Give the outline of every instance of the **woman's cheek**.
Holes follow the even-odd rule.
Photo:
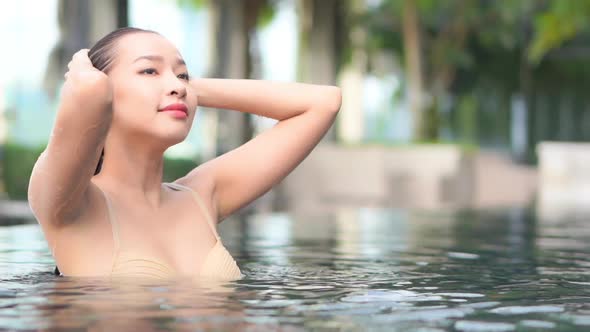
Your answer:
[[[162,94],[160,92],[158,88],[144,82],[143,84],[136,84],[133,94],[135,101],[136,106],[139,106],[139,108],[144,109],[149,108],[157,111],[160,104]]]

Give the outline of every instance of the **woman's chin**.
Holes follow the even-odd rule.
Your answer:
[[[161,137],[161,142],[165,143],[166,148],[173,146],[182,142],[186,139],[187,135],[184,133],[179,133],[175,132],[177,133],[171,133],[171,134],[164,137]]]

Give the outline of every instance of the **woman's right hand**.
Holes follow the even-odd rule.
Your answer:
[[[65,85],[70,87],[70,89],[78,90],[80,92],[89,92],[96,96],[101,96],[107,98],[110,102],[112,99],[112,87],[109,77],[104,73],[93,66],[88,56],[88,49],[81,49],[73,55],[71,60],[68,64],[68,70],[64,76],[66,80]],[[101,94],[102,91],[105,95]]]
[[[69,70],[65,76],[66,80],[61,90],[60,100],[53,128],[46,148],[35,164],[29,183],[28,197],[30,206],[40,223],[48,225],[55,229],[80,220],[87,220],[88,202],[92,176],[93,176],[113,118],[113,96],[111,78],[94,67],[88,57],[88,50],[84,49],[76,53],[68,65]]]

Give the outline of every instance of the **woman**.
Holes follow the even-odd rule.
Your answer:
[[[190,79],[185,63],[175,46],[156,32],[131,28],[122,28],[107,35],[90,49],[77,52],[69,63],[58,112],[48,145],[37,161],[30,179],[29,203],[40,224],[62,274],[70,276],[92,276],[168,278],[174,276],[209,277],[220,279],[236,279],[243,275],[222,243],[216,231],[216,224],[265,193],[286,176],[309,154],[333,123],[341,104],[340,89],[336,87],[291,83],[276,83],[252,80]],[[164,150],[186,139],[192,124],[198,105],[246,112],[279,120],[277,125],[232,151],[204,163],[172,183],[162,183]]]

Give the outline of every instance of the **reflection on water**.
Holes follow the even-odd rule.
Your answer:
[[[246,278],[231,282],[174,280],[159,283],[135,280],[112,282],[98,278],[56,278],[51,273],[53,262],[38,226],[34,224],[0,227],[0,270],[3,279],[0,291],[0,327],[7,329],[85,328],[92,330],[150,330],[211,328],[217,330],[343,330],[424,331],[530,331],[544,330],[577,331],[590,329],[590,231],[585,218],[572,218],[549,222],[537,220],[527,209],[433,213],[396,210],[365,210],[342,210],[328,215],[266,214],[227,220],[219,226],[224,242],[237,260]]]

